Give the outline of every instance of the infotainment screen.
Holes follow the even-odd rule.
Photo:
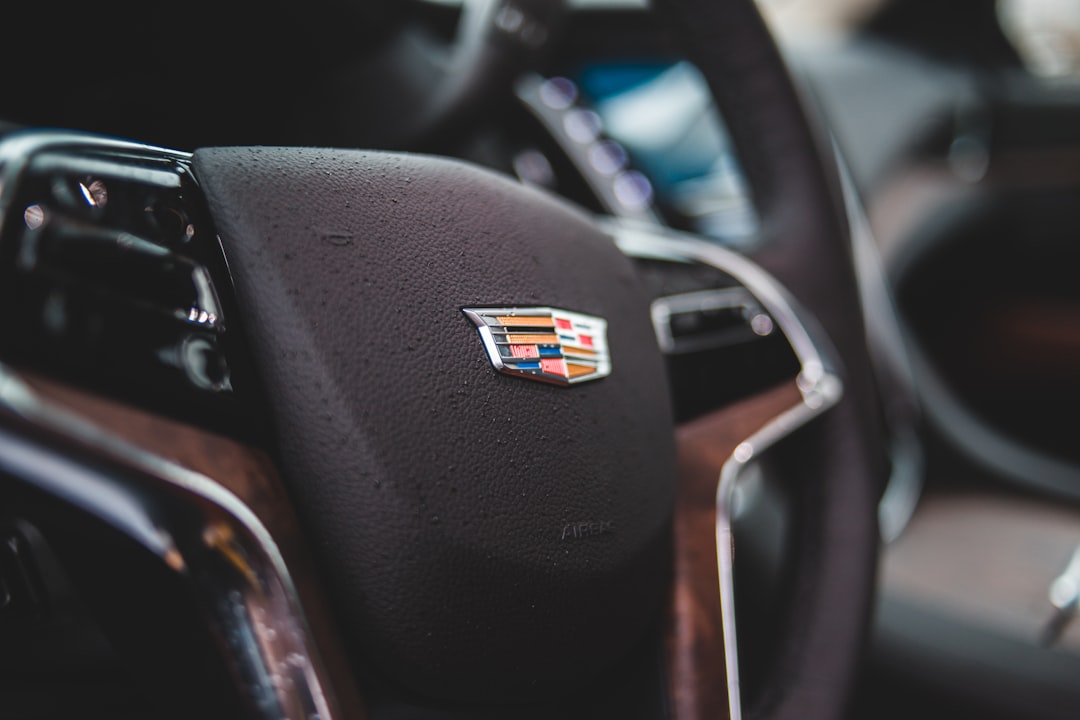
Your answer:
[[[743,248],[757,237],[758,219],[747,185],[722,120],[713,103],[703,77],[691,63],[605,62],[584,66],[576,79],[584,99],[599,114],[606,134],[625,148],[636,166],[653,184],[656,202],[670,224],[702,234],[728,245]]]

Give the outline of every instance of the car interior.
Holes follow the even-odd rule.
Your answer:
[[[0,287],[5,309],[0,354],[0,717],[454,718],[954,718],[1063,720],[1080,714],[1080,416],[1080,3],[1068,0],[438,0],[104,4],[45,1],[5,8],[0,135]],[[589,329],[588,376],[549,365],[540,333],[562,317]]]

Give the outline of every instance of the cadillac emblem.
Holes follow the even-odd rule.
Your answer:
[[[611,365],[606,336],[607,321],[601,318],[549,307],[517,307],[513,308],[464,308],[463,313],[476,324],[492,365],[498,372],[560,385],[569,385],[603,378],[611,373]]]

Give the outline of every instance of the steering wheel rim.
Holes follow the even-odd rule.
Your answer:
[[[799,106],[797,93],[764,26],[751,3],[737,2],[722,9],[709,3],[669,2],[665,8],[691,41],[691,58],[701,67],[727,117],[760,207],[769,241],[754,258],[787,284],[799,301],[817,317],[837,347],[849,392],[841,404],[808,429],[800,439],[805,451],[817,454],[818,477],[807,484],[815,490],[803,497],[805,517],[822,518],[821,522],[800,523],[802,559],[794,586],[796,613],[788,620],[794,641],[787,646],[767,695],[751,715],[780,718],[799,716],[832,717],[840,714],[861,647],[860,634],[868,617],[876,532],[873,509],[876,488],[865,479],[877,475],[872,394],[850,258],[835,196],[836,180]],[[807,266],[821,271],[817,278],[806,278]],[[707,26],[723,37],[704,33]]]
[[[753,257],[797,297],[822,326],[835,347],[843,367],[845,398],[809,430],[802,440],[825,450],[804,502],[818,505],[820,524],[804,524],[795,545],[804,556],[796,565],[793,611],[786,624],[794,641],[788,643],[768,685],[773,688],[750,715],[769,718],[836,717],[842,713],[863,651],[876,570],[877,528],[874,509],[884,476],[882,440],[846,221],[839,204],[841,195],[835,157],[824,135],[817,133],[773,39],[756,8],[749,2],[712,3],[702,0],[668,0],[662,4],[669,10],[727,122],[762,215],[767,240]]]

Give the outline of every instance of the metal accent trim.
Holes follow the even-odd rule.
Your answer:
[[[812,336],[798,315],[795,302],[780,284],[752,261],[727,249],[690,235],[672,230],[612,219],[600,221],[623,253],[632,257],[704,263],[725,272],[743,285],[771,316],[790,343],[801,368],[796,380],[803,401],[777,416],[737,446],[722,467],[716,489],[716,551],[719,582],[718,599],[720,603],[730,720],[743,720],[739,674],[734,587],[734,547],[732,527],[735,490],[744,471],[762,453],[839,402],[843,394],[842,382],[834,371],[823,338]]]
[[[741,287],[732,287],[686,293],[658,298],[653,301],[651,308],[652,321],[661,351],[667,354],[692,353],[771,334],[772,322],[750,292]],[[734,325],[721,333],[707,332],[689,337],[677,337],[671,323],[672,316],[685,312],[735,310],[741,313],[743,321],[740,326]],[[752,320],[762,316],[767,322],[767,330],[760,332],[752,327]]]

